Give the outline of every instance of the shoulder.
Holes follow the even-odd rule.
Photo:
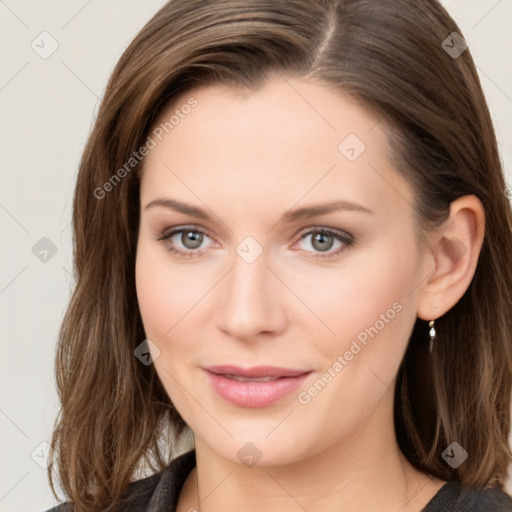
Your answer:
[[[460,482],[452,481],[446,483],[427,506],[423,512],[444,512],[448,510],[455,512],[512,512],[512,498],[499,488],[482,488],[462,486]]]
[[[486,489],[474,488],[461,491],[462,501],[468,510],[478,512],[482,512],[490,510],[494,512],[512,512],[512,498],[499,488]]]
[[[195,449],[181,455],[172,461],[170,465],[160,472],[145,478],[130,483],[128,487],[119,512],[142,511],[151,505],[151,510],[173,510],[179,496],[182,486],[188,475],[195,465]],[[48,512],[74,512],[71,502],[65,502],[45,511]]]
[[[164,473],[161,472],[134,482],[130,483],[127,489],[126,495],[123,501],[125,508],[121,508],[119,512],[133,509],[138,510],[143,506],[147,505],[153,493]],[[75,512],[71,502],[67,501],[45,511],[48,512]]]

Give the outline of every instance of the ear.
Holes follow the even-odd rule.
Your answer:
[[[419,294],[417,316],[424,320],[432,320],[441,316],[453,307],[465,293],[471,282],[475,272],[485,233],[485,211],[481,202],[475,195],[468,195],[459,198],[451,203],[449,216],[443,224],[433,232],[427,234],[426,254],[424,256],[425,268],[425,275],[429,276],[421,285]]]

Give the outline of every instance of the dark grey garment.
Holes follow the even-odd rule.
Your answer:
[[[196,464],[195,455],[195,450],[191,450],[174,459],[171,464],[160,473],[151,476],[131,483],[128,488],[124,502],[117,511],[119,512],[175,512],[181,490],[186,479]],[[46,512],[73,512],[72,506],[67,502],[50,509]]]
[[[462,487],[459,482],[452,481],[446,483],[438,492],[421,512],[508,512],[512,511],[512,499],[508,494],[497,488],[489,489],[485,489],[470,487]]]
[[[195,450],[191,450],[178,457],[166,468],[162,472],[130,484],[124,504],[119,508],[119,512],[175,512],[180,492],[186,479],[196,463]],[[421,512],[512,512],[512,498],[499,489],[464,488],[457,482],[447,482],[437,493]],[[48,512],[73,512],[72,508],[66,502],[47,511]]]

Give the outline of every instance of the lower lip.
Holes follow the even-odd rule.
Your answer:
[[[287,377],[265,382],[246,381],[242,382],[238,381],[219,375],[207,371],[212,386],[216,393],[226,400],[237,406],[251,408],[264,407],[272,404],[283,398],[299,388],[311,372],[295,377]]]

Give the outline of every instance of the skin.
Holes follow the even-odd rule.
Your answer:
[[[398,449],[393,424],[393,394],[397,372],[417,317],[427,320],[438,318],[458,301],[471,282],[483,240],[485,221],[483,207],[474,195],[452,202],[449,219],[436,231],[425,235],[426,249],[418,246],[413,216],[413,191],[389,163],[385,126],[348,97],[310,79],[274,77],[256,92],[233,91],[223,86],[203,86],[182,94],[160,118],[166,119],[193,95],[199,104],[148,154],[141,182],[141,216],[136,265],[137,294],[146,334],[160,352],[153,350],[155,369],[175,407],[194,432],[197,462],[181,493],[177,512],[193,509],[210,512],[260,510],[263,499],[266,511],[419,511],[445,483],[414,469]],[[307,391],[366,328],[372,326],[397,302],[402,307],[323,389],[306,404],[299,403],[296,392],[267,407],[250,409],[233,405],[214,393],[202,367],[215,364],[272,365],[313,371],[299,391]],[[192,225],[206,230],[199,256],[181,257],[168,251],[173,242],[156,240],[169,228]],[[288,209],[343,199],[358,203],[374,213],[342,210],[291,223],[277,222]],[[203,208],[214,218],[204,220],[160,206],[145,208],[152,200],[169,197]],[[356,134],[367,147],[355,161],[349,161],[337,147],[350,134]],[[315,242],[310,230],[329,227],[356,238],[351,247],[329,236],[323,246]],[[247,236],[253,237],[264,251],[249,265],[235,250]],[[249,441],[262,453],[257,465],[247,467],[236,454]],[[197,250],[184,236],[173,236],[174,247],[190,252]]]

